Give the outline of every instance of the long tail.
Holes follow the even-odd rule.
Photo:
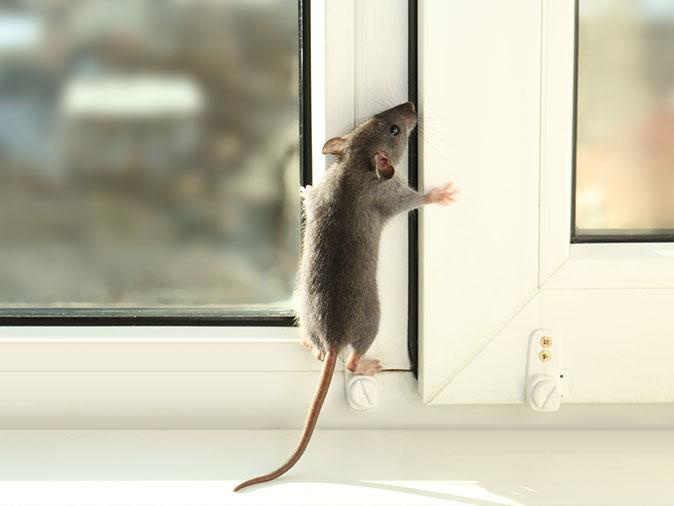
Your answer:
[[[235,487],[233,491],[237,492],[246,487],[265,482],[270,481],[282,475],[292,468],[299,460],[307,447],[315,427],[322,406],[328,391],[334,371],[338,354],[337,349],[333,348],[328,351],[324,360],[323,366],[319,382],[311,404],[300,440],[296,449],[286,463],[274,471],[267,474],[244,481]]]

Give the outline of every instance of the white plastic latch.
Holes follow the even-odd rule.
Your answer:
[[[349,404],[353,409],[360,410],[365,410],[370,409],[376,406],[378,402],[377,382],[373,376],[354,374],[345,368],[344,372],[346,397]]]
[[[543,412],[553,412],[559,410],[565,387],[562,383],[562,374],[560,369],[561,347],[561,338],[551,329],[537,329],[530,337],[527,369],[526,390],[526,399],[529,405],[534,411]]]

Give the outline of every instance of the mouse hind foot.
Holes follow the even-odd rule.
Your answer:
[[[301,343],[304,348],[310,351],[317,360],[322,361],[325,359],[325,353],[317,347],[311,339],[307,337],[303,337],[301,340]]]
[[[347,360],[345,367],[355,374],[366,375],[372,376],[382,371],[382,366],[379,360],[376,359],[364,358],[360,353],[352,352]]]

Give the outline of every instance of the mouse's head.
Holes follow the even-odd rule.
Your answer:
[[[377,114],[357,127],[353,132],[341,137],[335,137],[328,140],[323,147],[322,154],[331,154],[341,157],[349,156],[358,161],[363,161],[368,170],[374,171],[379,178],[383,180],[391,179],[395,172],[395,166],[403,155],[409,135],[416,125],[417,121],[417,116],[415,108],[412,102],[407,102]]]

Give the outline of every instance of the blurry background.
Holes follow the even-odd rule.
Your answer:
[[[299,252],[298,6],[297,0],[0,0],[0,307],[45,306],[125,306],[286,305],[292,291]]]
[[[674,0],[580,0],[578,72],[576,222],[577,232],[585,234],[620,233],[674,233]]]

